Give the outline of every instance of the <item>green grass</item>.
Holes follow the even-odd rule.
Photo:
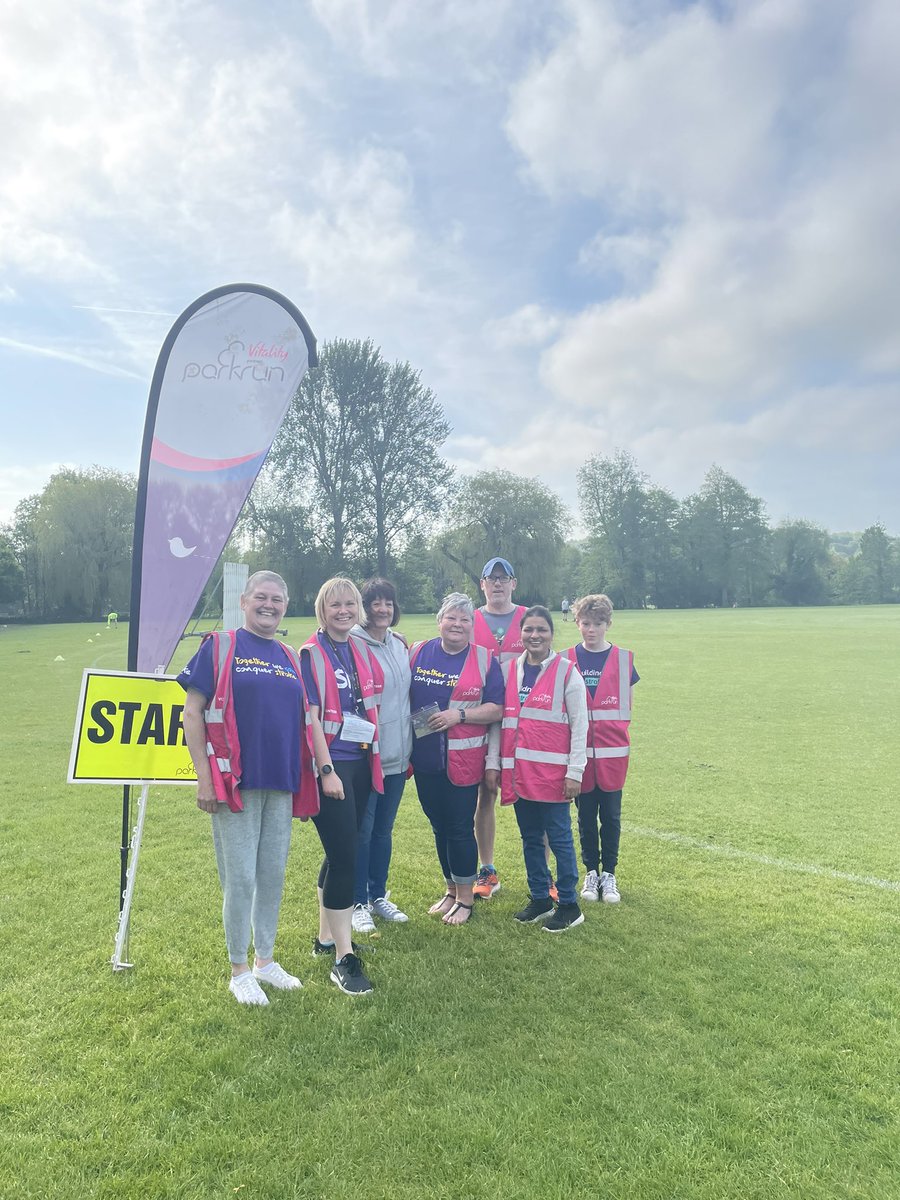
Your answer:
[[[0,1197],[31,1197],[447,1198],[603,1196],[617,1200],[889,1199],[898,1194],[897,1010],[900,895],[896,662],[900,661],[900,608],[621,613],[612,636],[634,649],[639,672],[620,870],[621,906],[590,906],[585,925],[556,939],[510,918],[526,890],[513,813],[501,812],[498,856],[505,888],[465,928],[450,930],[422,914],[441,886],[430,833],[410,785],[398,818],[391,885],[412,922],[384,932],[370,961],[376,994],[354,1002],[328,984],[326,964],[308,957],[315,926],[314,875],[321,855],[313,826],[295,825],[278,956],[305,979],[302,994],[275,996],[268,1010],[242,1010],[227,996],[219,895],[208,828],[187,788],[152,791],[132,924],[133,971],[114,975],[109,968],[117,907],[120,789],[64,784],[81,668],[123,666],[126,633],[80,625],[0,630],[0,884],[3,972],[0,981]],[[401,626],[410,638],[432,635],[432,619],[409,618]],[[313,622],[289,621],[291,641],[303,641]],[[557,646],[577,640],[574,625],[558,622]]]

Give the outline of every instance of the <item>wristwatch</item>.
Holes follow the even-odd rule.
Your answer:
[[[466,723],[466,709],[459,709],[460,717],[460,723]]]
[[[325,763],[320,769],[320,775],[328,775],[334,772],[334,766],[330,763]]]

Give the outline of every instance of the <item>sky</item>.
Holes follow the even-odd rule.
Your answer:
[[[589,455],[628,451],[653,482],[685,498],[715,462],[765,501],[770,521],[804,517],[833,531],[862,529],[878,520],[900,535],[900,4],[885,0],[263,0],[252,6],[225,0],[0,0],[0,522],[62,464],[136,471],[150,378],[159,348],[174,319],[198,296],[223,283],[252,282],[274,287],[301,309],[319,340],[371,337],[388,360],[409,360],[440,401],[454,430],[443,452],[464,473],[500,467],[540,478],[577,513],[577,471]]]

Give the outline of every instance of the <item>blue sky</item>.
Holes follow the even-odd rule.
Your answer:
[[[455,432],[444,451],[464,471],[502,466],[540,477],[576,508],[575,473],[588,454],[627,449],[653,481],[684,497],[716,461],[766,501],[771,519],[804,516],[833,530],[862,528],[878,519],[900,534],[900,122],[900,6],[890,0],[758,0],[675,3],[658,0],[455,0],[295,0],[251,6],[201,0],[44,1],[8,6],[0,54],[0,372],[0,521],[62,463],[136,469],[152,365],[171,322],[197,295],[226,282],[251,281],[277,288],[304,312],[318,338],[371,337],[389,359],[409,359],[442,402]]]

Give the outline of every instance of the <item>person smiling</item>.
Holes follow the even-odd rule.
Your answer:
[[[410,671],[408,647],[405,639],[393,630],[401,615],[394,585],[384,578],[372,578],[362,587],[363,621],[353,627],[352,634],[374,654],[384,673],[384,685],[379,705],[379,740],[384,783],[383,794],[372,789],[359,832],[355,892],[352,925],[357,932],[370,933],[375,929],[373,915],[386,922],[405,923],[409,918],[390,898],[387,882],[392,852],[392,831],[405,786],[413,739],[409,697]]]
[[[303,694],[298,656],[291,648],[275,640],[289,597],[284,579],[271,571],[259,571],[249,577],[240,601],[245,621],[237,632],[208,635],[177,680],[186,690],[183,723],[185,738],[197,775],[197,807],[212,816],[212,831],[223,896],[223,920],[231,970],[230,991],[240,1004],[265,1006],[269,1001],[259,983],[286,991],[302,987],[300,980],[283,969],[273,958],[293,816],[312,816],[319,806],[303,733]],[[256,954],[252,971],[247,963],[251,934]]]
[[[513,604],[512,596],[517,585],[514,569],[509,561],[501,557],[488,559],[483,568],[479,584],[487,602],[474,613],[472,642],[484,647],[497,657],[501,665],[510,661],[522,653],[521,622],[526,607]],[[475,833],[481,865],[474,890],[476,897],[489,899],[500,890],[501,885],[494,861],[496,830],[496,789],[485,778],[480,785],[475,820]]]
[[[322,584],[314,608],[321,628],[301,648],[303,682],[307,699],[311,747],[318,775],[320,809],[314,820],[325,854],[318,879],[319,933],[314,942],[313,954],[335,953],[335,961],[330,978],[340,990],[355,996],[373,991],[351,939],[351,928],[358,833],[371,791],[384,792],[378,737],[378,702],[383,686],[383,670],[369,650],[349,635],[363,611],[361,595],[352,580],[337,576]]]
[[[629,726],[632,709],[633,685],[640,680],[633,663],[633,653],[610,643],[605,636],[612,623],[613,607],[608,595],[594,594],[577,599],[573,606],[574,617],[582,636],[582,643],[566,651],[569,659],[576,664],[587,688],[589,714],[588,763],[577,800],[579,836],[583,863],[587,872],[581,895],[584,900],[618,904],[621,898],[615,874],[620,843],[622,792],[628,768],[630,748]]]
[[[528,905],[514,916],[521,923],[543,922],[545,931],[561,933],[585,920],[577,902],[578,869],[572,834],[570,803],[579,793],[587,759],[586,746],[588,724],[585,684],[574,664],[552,651],[553,621],[547,608],[538,604],[525,611],[522,621],[523,655],[503,667],[506,682],[502,728],[491,731],[486,774],[495,788],[500,783],[502,804],[514,804],[522,841],[530,898]],[[559,902],[555,909],[550,894],[551,878],[545,855],[545,838],[556,859]]]
[[[462,925],[471,917],[477,864],[477,851],[473,823],[479,783],[483,779],[487,742],[486,728],[502,716],[503,678],[498,664],[486,649],[471,644],[473,624],[473,602],[462,593],[452,593],[445,598],[437,615],[439,637],[412,646],[410,656],[412,674],[410,697],[413,724],[417,734],[412,751],[412,763],[419,800],[433,829],[436,849],[445,880],[445,894],[428,910],[449,925]]]

